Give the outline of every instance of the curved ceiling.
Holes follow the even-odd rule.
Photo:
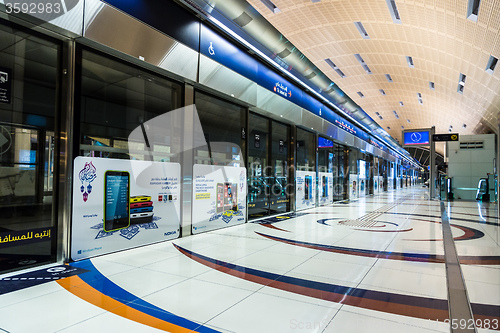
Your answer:
[[[386,131],[400,142],[402,129],[408,129],[436,127],[436,133],[478,134],[496,132],[500,107],[500,63],[493,72],[486,70],[491,57],[500,58],[500,0],[481,0],[477,17],[473,15],[468,18],[468,0],[421,1],[385,0],[353,0],[349,1],[329,0],[272,0],[273,12],[269,8],[269,0],[247,0],[253,7],[318,68],[332,80]],[[399,12],[400,21],[395,20],[390,11],[392,1]],[[459,83],[461,74],[466,75],[461,93]],[[339,74],[326,59],[330,60],[345,76]],[[361,60],[369,67],[370,73],[363,68]],[[361,22],[363,28],[358,28],[354,22]],[[413,66],[409,65],[407,57],[411,57]],[[388,81],[386,74],[390,75],[392,82]]]

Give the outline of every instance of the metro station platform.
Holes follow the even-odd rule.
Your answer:
[[[473,332],[474,323],[478,332],[500,332],[500,231],[496,206],[472,202],[441,202],[428,199],[428,189],[412,188],[363,198],[346,204],[333,204],[223,229],[72,263],[65,267],[54,265],[0,276],[0,332],[241,332],[450,332],[450,327]]]

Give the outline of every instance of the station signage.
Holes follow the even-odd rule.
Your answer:
[[[433,141],[437,142],[450,141],[458,141],[459,138],[459,134],[457,133],[451,133],[447,134],[434,134],[432,137]]]

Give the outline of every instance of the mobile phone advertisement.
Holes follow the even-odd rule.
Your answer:
[[[296,210],[300,210],[315,207],[316,199],[316,171],[296,171]]]
[[[319,205],[321,206],[331,204],[333,201],[334,188],[333,185],[333,178],[332,173],[322,172],[318,172],[318,188],[319,192],[318,195]]]
[[[180,232],[180,165],[176,163],[116,159],[89,157],[76,157],[74,161],[73,188],[73,198],[71,256],[73,260],[78,260],[171,239],[178,237]]]
[[[229,226],[245,223],[246,219],[246,205],[247,187],[246,168],[242,167],[228,166],[219,166],[196,164],[193,166],[192,229],[192,233],[195,234],[211,230],[223,228]]]

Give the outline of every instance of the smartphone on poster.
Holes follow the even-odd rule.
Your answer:
[[[126,228],[130,225],[130,174],[126,171],[121,171],[109,170],[105,172],[104,205],[104,223],[103,227],[105,232],[108,232]]]

